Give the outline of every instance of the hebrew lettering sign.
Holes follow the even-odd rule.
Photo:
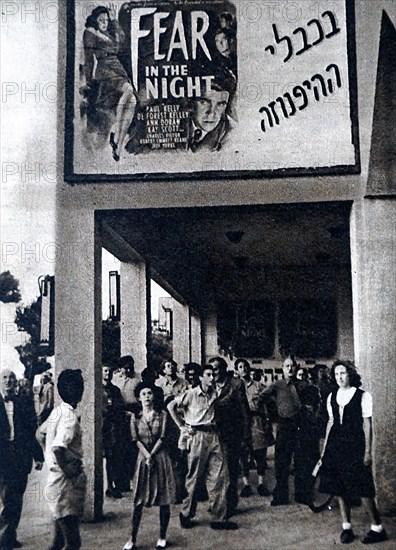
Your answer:
[[[320,2],[301,1],[191,0],[80,2],[69,0],[65,175],[67,181],[104,181],[149,178],[243,176],[277,177],[282,175],[355,173],[359,171],[359,161],[354,74],[354,41],[352,3],[339,0]]]

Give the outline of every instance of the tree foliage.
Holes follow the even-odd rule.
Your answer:
[[[160,371],[162,363],[165,359],[172,359],[173,349],[172,342],[162,334],[156,333],[152,333],[151,344],[148,356],[148,364],[158,372]]]
[[[40,326],[41,304],[41,298],[39,297],[28,306],[21,306],[17,307],[15,321],[18,327],[18,330],[26,332],[30,334],[32,343],[35,343],[39,344],[40,340]]]
[[[115,367],[120,356],[121,344],[121,338],[120,327],[118,322],[111,319],[106,320],[102,321],[102,362],[111,366]]]
[[[25,372],[24,376],[33,383],[34,376],[43,372],[51,368],[51,364],[46,361],[45,357],[42,357],[42,351],[40,345],[40,328],[41,306],[41,297],[39,297],[29,306],[21,306],[17,307],[15,321],[19,331],[27,333],[29,337],[26,343],[14,347],[18,352],[20,361],[25,367]]]
[[[19,289],[19,281],[13,276],[9,270],[0,273],[0,301],[4,303],[18,303],[21,299],[21,295]]]
[[[115,367],[120,356],[121,352],[121,332],[119,322],[111,319],[102,321],[102,362]],[[173,347],[171,341],[162,334],[154,333],[151,338],[148,354],[148,366],[159,372],[163,360],[172,358]],[[130,350],[132,355],[134,350]]]

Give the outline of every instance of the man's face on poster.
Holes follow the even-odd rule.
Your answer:
[[[230,42],[227,36],[224,32],[220,32],[216,34],[215,39],[215,43],[216,47],[220,54],[224,56],[225,57],[229,57],[231,53],[230,44]]]
[[[199,128],[206,132],[211,132],[218,126],[224,114],[228,104],[229,96],[229,91],[211,89],[206,91],[203,97],[200,98],[195,101],[194,116],[194,122]]]

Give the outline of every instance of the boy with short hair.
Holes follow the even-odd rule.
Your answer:
[[[262,383],[254,380],[251,375],[251,368],[249,362],[245,359],[240,358],[235,361],[235,368],[240,378],[243,382],[245,386],[249,409],[250,421],[250,445],[243,448],[242,457],[243,479],[243,487],[241,493],[241,497],[247,497],[253,494],[249,481],[250,468],[249,459],[254,459],[257,468],[258,480],[258,484],[257,491],[260,496],[268,496],[272,493],[266,487],[264,478],[267,465],[267,432],[268,420],[267,411],[264,402],[263,395],[265,387]]]
[[[60,550],[64,547],[71,550],[79,550],[81,546],[79,527],[79,519],[83,514],[86,486],[86,477],[83,470],[82,455],[82,434],[80,424],[75,410],[82,397],[84,389],[84,381],[80,370],[67,369],[60,373],[57,384],[59,394],[62,399],[62,403],[54,409],[48,419],[38,430],[38,438],[46,447],[46,458],[49,468],[49,476],[46,488],[46,494],[54,520],[54,530],[53,539],[49,550]]]
[[[226,496],[229,483],[227,466],[222,445],[216,430],[214,403],[218,397],[214,387],[213,365],[204,365],[197,374],[200,382],[198,386],[191,388],[168,404],[169,412],[181,431],[186,432],[191,436],[191,443],[188,458],[188,471],[186,479],[186,485],[187,495],[184,500],[179,518],[182,528],[191,528],[194,524],[191,519],[194,506],[194,495],[197,485],[204,479],[207,487],[212,517],[211,528],[216,529],[238,529],[237,524],[227,520],[227,501]]]

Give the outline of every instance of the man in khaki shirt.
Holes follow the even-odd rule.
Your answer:
[[[276,397],[278,416],[278,426],[275,447],[275,462],[276,484],[273,494],[272,506],[285,505],[289,503],[289,493],[288,482],[291,464],[294,451],[297,428],[297,420],[301,406],[293,380],[296,364],[293,358],[289,357],[283,362],[283,369],[284,379],[272,383],[263,393],[264,398]]]

